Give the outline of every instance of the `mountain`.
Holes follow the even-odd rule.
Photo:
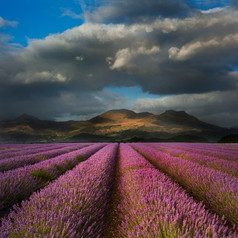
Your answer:
[[[36,122],[42,121],[41,120],[33,116],[29,115],[25,113],[23,114],[17,118],[16,117],[16,121],[23,123],[31,122],[35,121]]]
[[[42,120],[30,115],[24,114],[14,120],[0,121],[0,142],[21,142],[25,143],[36,142],[60,142],[105,141],[191,141],[195,142],[216,141],[225,136],[231,134],[238,134],[238,129],[233,128],[229,129],[206,123],[183,111],[168,110],[161,114],[157,115],[147,112],[137,113],[133,111],[125,109],[119,110],[110,110],[86,121],[75,121],[59,122]]]

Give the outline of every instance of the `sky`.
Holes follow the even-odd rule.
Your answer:
[[[72,119],[77,120],[87,119],[111,109],[127,108],[139,112],[146,111],[158,114],[170,109],[177,110],[182,110],[207,122],[226,127],[238,126],[238,4],[236,0],[136,0],[33,0],[9,0],[0,2],[0,120],[13,119],[24,113],[31,114],[41,119],[64,120]]]

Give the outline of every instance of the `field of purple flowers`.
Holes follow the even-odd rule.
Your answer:
[[[238,144],[145,143],[59,143],[57,144],[0,144],[0,238],[15,238],[28,237],[51,238],[127,238],[158,238],[197,237],[201,238],[238,237]]]

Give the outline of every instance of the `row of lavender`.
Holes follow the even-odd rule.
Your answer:
[[[50,143],[48,144],[24,144],[19,147],[16,148],[15,145],[10,146],[7,150],[1,151],[0,158],[0,160],[12,158],[23,155],[32,155],[41,152],[47,151],[52,149],[61,148],[65,146],[69,146],[70,144],[61,143],[53,144],[55,143]],[[71,145],[73,145],[72,143]]]
[[[91,156],[94,153],[106,144],[94,144],[90,146],[86,146],[83,148],[75,150],[71,152],[65,153],[50,159],[42,161],[33,165],[28,165],[12,170],[7,171],[3,173],[0,173],[0,210],[3,213],[16,203],[28,198],[33,192],[47,185],[49,182],[54,180],[67,171],[71,169],[77,165],[77,164]]]
[[[161,172],[128,145],[122,145],[120,150],[119,173],[119,181],[120,201],[117,209],[118,211],[120,224],[115,233],[120,237],[191,237],[237,237],[237,235],[229,230],[224,219],[219,219],[217,215],[213,214],[206,209],[202,203],[198,203],[190,196],[177,184],[166,175]]]
[[[195,150],[197,152],[193,152],[193,149],[190,143],[190,147],[189,150],[184,150],[175,146],[173,143],[169,145],[150,143],[152,144],[147,144],[151,147],[157,149],[161,151],[180,158],[194,162],[204,166],[207,167],[222,171],[226,173],[230,174],[236,177],[238,177],[238,159],[235,160],[235,161],[227,159],[222,159],[222,158],[209,155],[206,155],[199,153]]]
[[[17,151],[23,148],[29,147],[27,148],[34,147],[39,145],[41,144],[1,144],[0,142],[0,151],[3,152],[9,150],[13,151]]]
[[[155,149],[148,145],[142,144],[132,144],[132,146],[144,156],[159,169],[170,176],[172,178],[178,183],[183,186],[186,191],[194,196],[197,200],[202,201],[207,205],[210,209],[221,217],[224,216],[231,224],[238,225],[238,181],[237,177],[235,177],[222,171],[204,166],[198,163],[173,156],[169,154]],[[201,158],[202,161],[202,155]]]
[[[32,154],[25,153],[24,149],[21,154],[20,151],[18,155],[19,156],[15,156],[0,160],[0,172],[8,171],[9,170],[14,169],[28,165],[37,163],[41,161],[46,160],[65,153],[90,145],[91,144],[82,143],[81,144],[63,145],[56,145],[55,147],[51,146],[44,150],[43,149],[39,150],[38,148],[32,148]]]
[[[101,237],[105,229],[105,223],[108,206],[110,198],[110,193],[113,182],[113,178],[116,161],[117,144],[109,144],[90,157],[87,161],[80,163],[77,167],[55,181],[39,192],[32,195],[29,201],[22,202],[21,207],[16,207],[14,211],[9,214],[8,218],[3,220],[0,229],[0,237],[34,237],[55,238],[68,237],[66,238],[83,237]]]
[[[25,144],[18,148],[17,146],[17,148],[14,146],[7,149],[1,152],[0,156],[0,160],[5,159],[16,157],[20,155],[30,155],[41,152],[49,150],[52,148],[54,149],[59,148],[61,148],[65,145],[59,144],[55,144],[51,143],[53,144]]]
[[[193,143],[154,143],[156,144],[160,144],[165,148],[169,148],[169,149],[173,148],[200,154],[205,155],[216,157],[220,158],[234,161],[238,161],[238,149],[237,144],[217,144],[201,143],[197,143],[195,147]]]
[[[233,203],[234,207],[232,209],[231,199],[237,198],[237,189],[229,190],[232,186],[225,187],[233,183],[233,188],[237,188],[238,184],[236,178],[223,175],[214,178],[217,173],[210,173],[205,166],[205,173],[200,175],[207,177],[207,183],[216,178],[218,182],[217,187],[209,185],[211,189],[210,194],[206,194],[207,188],[197,173],[202,172],[192,162],[174,157],[142,144],[121,144],[116,168],[117,144],[109,144],[98,151],[87,160],[81,163],[58,179],[52,182],[39,192],[33,194],[30,199],[22,202],[21,207],[15,207],[15,211],[11,212],[7,218],[3,219],[0,229],[0,237],[104,237],[234,237],[238,237],[236,223],[237,201]],[[197,194],[202,193],[201,200],[206,202],[212,198],[212,202],[218,205],[210,208],[219,215],[212,213],[201,203],[196,202],[186,191],[191,192],[197,198]],[[224,210],[215,209],[225,201],[217,199],[218,192],[226,193],[227,199],[224,204],[231,213],[226,214]],[[115,204],[115,195],[111,196],[113,184],[117,199],[116,208],[109,204]],[[99,149],[101,145],[92,145],[81,150],[87,150],[94,147],[95,151]],[[146,159],[132,148],[134,147],[142,154],[146,155]],[[195,186],[194,190],[190,189],[189,184]],[[173,180],[159,170],[166,172]],[[180,187],[178,183],[184,186],[185,190]],[[166,166],[172,166],[166,171]],[[234,216],[227,216],[233,212]],[[191,171],[195,172],[192,177]],[[236,179],[232,182],[230,178]],[[185,175],[181,176],[183,171]]]

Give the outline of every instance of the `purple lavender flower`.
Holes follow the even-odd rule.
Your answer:
[[[120,224],[117,229],[118,237],[237,237],[238,234],[232,232],[229,228],[224,225],[224,221],[219,219],[218,216],[211,213],[206,209],[202,203],[198,203],[191,197],[177,184],[168,177],[153,166],[144,158],[126,144],[121,144],[120,148],[119,171],[120,177],[118,178],[119,182],[120,200],[117,210],[120,216]]]
[[[188,192],[193,194],[197,199],[204,202],[214,212],[221,216],[225,215],[226,219],[237,226],[238,224],[238,179],[232,176],[221,171],[205,167],[196,163],[172,156],[168,154],[154,149],[140,143],[131,145],[135,148],[147,158],[160,169],[171,177],[180,184],[185,187]]]
[[[64,154],[58,156],[48,160],[43,161],[33,165],[29,165],[24,167],[2,173],[0,173],[0,209],[3,210],[10,207],[14,204],[19,202],[24,199],[26,199],[35,191],[47,185],[51,181],[55,179],[68,170],[71,169],[84,159],[88,158],[90,156],[106,144],[96,144]]]
[[[85,143],[86,144],[81,143],[83,144],[66,145],[62,145],[59,149],[59,145],[55,146],[55,148],[51,146],[49,150],[48,148],[47,151],[43,151],[37,152],[39,150],[32,150],[32,154],[20,154],[16,156],[5,159],[0,160],[0,172],[3,172],[8,170],[15,169],[20,167],[37,163],[43,160],[46,160],[65,153],[84,147],[90,145]]]
[[[34,237],[37,233],[37,237],[88,237],[93,238],[99,237],[104,232],[105,222],[110,196],[110,191],[113,183],[116,160],[117,144],[110,144],[105,147],[96,153],[87,160],[68,172],[39,192],[33,194],[29,201],[23,201],[20,207],[15,207],[13,212],[11,212],[7,218],[2,220],[2,224],[0,228],[0,237]]]

